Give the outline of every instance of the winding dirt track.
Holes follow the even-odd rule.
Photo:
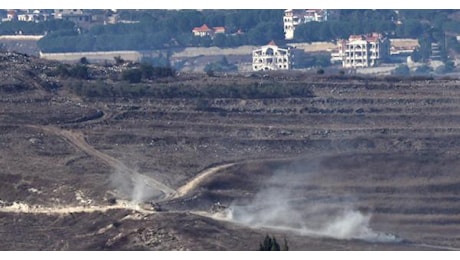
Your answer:
[[[52,133],[59,136],[69,143],[88,154],[105,162],[114,169],[124,172],[130,175],[133,180],[137,179],[141,179],[144,183],[152,188],[159,190],[165,194],[165,200],[172,199],[176,199],[184,196],[199,185],[206,178],[222,170],[231,167],[237,163],[231,163],[215,166],[204,170],[184,185],[178,188],[177,191],[150,177],[140,174],[136,171],[129,168],[120,161],[108,155],[97,150],[86,142],[82,133],[68,130],[65,130],[50,126],[39,126],[37,127]],[[31,126],[36,127],[38,126]]]
[[[184,196],[199,185],[206,178],[222,170],[231,167],[237,163],[231,163],[215,166],[204,170],[188,182],[176,190],[158,181],[151,177],[143,175],[134,170],[129,168],[119,160],[97,150],[86,142],[83,133],[69,130],[62,129],[52,126],[27,125],[27,127],[43,130],[52,134],[60,137],[68,143],[80,150],[106,163],[111,167],[126,174],[128,174],[133,182],[141,180],[144,184],[163,193],[164,197],[158,200],[163,201],[180,198]],[[142,209],[138,204],[134,204],[127,201],[121,201],[114,205],[70,206],[45,207],[38,205],[31,205],[16,202],[9,206],[4,206],[0,207],[0,212],[42,214],[64,214],[80,212],[104,212],[111,209],[131,209],[143,213],[151,213],[154,211]]]
[[[60,129],[52,126],[31,126],[29,127],[39,128],[58,136],[59,136],[72,145],[89,155],[99,159],[106,163],[111,167],[118,171],[128,174],[133,182],[141,180],[144,184],[154,189],[162,192],[165,196],[165,198],[170,198],[177,194],[175,190],[156,180],[148,176],[143,175],[134,170],[129,168],[120,161],[119,160],[99,151],[87,143],[82,133],[73,131]]]
[[[195,188],[205,179],[210,176],[222,170],[230,167],[236,164],[237,163],[230,163],[221,165],[209,168],[203,171],[194,178],[184,185],[178,188],[176,193],[174,197],[172,198],[178,198],[182,197]]]

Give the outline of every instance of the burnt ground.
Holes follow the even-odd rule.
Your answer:
[[[56,65],[29,57],[17,56],[2,56],[0,94],[0,227],[0,250],[256,250],[266,234],[287,239],[291,250],[458,250],[460,246],[459,228],[460,216],[459,188],[460,86],[456,80],[405,80],[280,76],[264,78],[239,76],[209,78],[203,75],[187,78],[180,76],[167,84],[184,83],[197,85],[218,83],[254,85],[266,81],[308,85],[314,95],[310,97],[254,98],[82,98],[73,94],[65,84],[56,89],[59,79],[43,77],[42,70]],[[158,212],[141,212],[129,207],[101,210],[116,200],[135,199],[157,202]],[[209,168],[234,163],[198,181],[181,195],[167,194],[182,187]],[[229,207],[224,211],[233,213],[233,218],[212,218],[216,203]],[[137,174],[148,177],[140,186],[135,180]],[[69,210],[79,206],[96,209],[92,211]],[[33,208],[47,207],[48,212],[33,212]],[[30,206],[11,209],[15,202]],[[344,231],[349,219],[356,224]]]

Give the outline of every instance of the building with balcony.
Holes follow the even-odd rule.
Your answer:
[[[330,56],[332,57],[331,61],[341,61],[344,68],[355,68],[376,66],[384,60],[388,59],[390,55],[390,41],[385,37],[377,33],[373,33],[368,35],[352,35],[346,40],[339,40],[337,43],[337,50]]]
[[[321,9],[303,9],[299,10],[295,9],[287,9],[284,13],[283,19],[284,27],[285,39],[290,40],[294,38],[295,27],[302,24],[309,22],[320,22],[327,21],[328,17],[328,13],[327,10]]]
[[[286,48],[282,48],[278,47],[274,41],[272,41],[259,49],[254,50],[252,53],[252,65],[253,71],[278,70],[287,70],[291,69],[291,63],[290,50]]]

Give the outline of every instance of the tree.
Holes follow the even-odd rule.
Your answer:
[[[81,59],[80,57],[80,64],[84,65],[88,65],[89,63],[88,59],[86,57],[82,57]]]
[[[141,82],[142,76],[142,72],[140,69],[134,68],[136,69],[129,69],[122,72],[122,79],[125,80],[129,81],[131,83],[137,83]]]
[[[227,36],[225,34],[219,33],[220,34],[216,34],[213,40],[213,44],[218,47],[225,47],[227,44]]]
[[[152,65],[147,63],[141,63],[140,68],[142,76],[142,78],[149,79],[153,79],[154,69]]]
[[[69,71],[69,75],[74,78],[85,79],[89,79],[90,77],[88,69],[89,68],[85,65],[77,64]]]
[[[281,250],[284,251],[289,251],[289,247],[286,239],[285,237],[284,240],[283,246]]]
[[[124,62],[124,58],[123,60],[120,56],[116,56],[114,57],[115,63],[116,65],[120,65],[124,64],[125,60]]]
[[[395,69],[392,73],[394,75],[402,76],[406,76],[410,74],[410,70],[408,66],[404,64],[400,65],[396,68]]]
[[[415,71],[416,74],[427,74],[431,72],[433,70],[427,65],[423,65],[421,66],[416,68]]]
[[[276,239],[273,235],[273,238],[268,235],[267,234],[264,240],[262,244],[261,242],[259,246],[259,251],[281,251],[281,247],[280,246],[276,240]],[[288,251],[289,248],[287,244],[287,240],[285,238],[284,240],[283,251]]]

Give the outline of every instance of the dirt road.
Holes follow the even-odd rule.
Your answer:
[[[175,190],[156,180],[151,177],[143,175],[134,170],[129,168],[119,160],[97,150],[93,147],[87,143],[82,133],[70,130],[66,130],[51,126],[29,126],[35,128],[39,128],[58,136],[62,137],[66,141],[89,155],[99,159],[106,163],[115,170],[128,174],[133,182],[141,180],[145,185],[149,187],[162,192],[166,198],[172,197],[176,194]]]
[[[30,205],[25,203],[19,202],[14,202],[12,205],[0,207],[0,212],[13,213],[40,214],[59,215],[63,214],[80,213],[107,212],[106,211],[114,209],[127,209],[146,214],[150,214],[154,211],[144,209],[138,204],[136,204],[126,201],[119,200],[116,204],[112,205],[101,205],[79,206],[64,206],[47,207],[39,205]]]
[[[189,192],[195,188],[206,178],[222,170],[230,167],[236,164],[234,163],[230,163],[221,165],[209,168],[203,171],[194,178],[184,185],[178,188],[177,192],[173,198],[178,198],[182,197]]]

